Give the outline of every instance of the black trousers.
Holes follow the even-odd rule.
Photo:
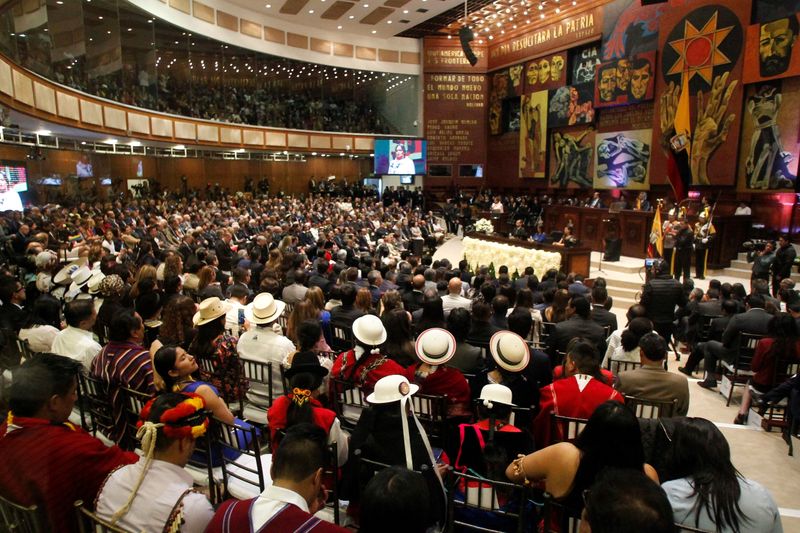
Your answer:
[[[691,266],[691,248],[687,249],[675,249],[675,264],[674,277],[679,280],[683,276],[685,280],[691,278],[690,270]]]
[[[672,261],[674,250],[674,248],[665,248],[663,249],[664,253],[663,257],[670,270],[669,271],[671,276],[673,273],[673,268]]]
[[[705,248],[701,249],[695,249],[695,266],[696,278],[703,278],[705,274],[706,263],[708,250],[709,249]]]

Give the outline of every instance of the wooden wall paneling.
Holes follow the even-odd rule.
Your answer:
[[[13,69],[13,75],[14,96],[20,102],[30,106],[34,106],[34,98],[31,78],[19,71]]]
[[[0,92],[4,93],[10,96],[13,96],[13,91],[12,68],[8,63],[4,61],[0,61]]]
[[[38,109],[47,113],[55,115],[57,111],[55,97],[55,92],[53,89],[38,82],[34,82],[34,95],[37,109]]]
[[[56,97],[58,114],[60,117],[72,120],[79,121],[80,119],[80,111],[78,99],[74,96],[65,93],[61,91],[57,91]]]

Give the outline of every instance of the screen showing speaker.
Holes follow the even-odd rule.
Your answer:
[[[418,175],[425,175],[427,168],[427,141],[423,140],[399,139],[399,140],[377,139],[374,145],[374,174],[411,176]]]
[[[27,168],[25,163],[21,161],[0,161],[0,177],[2,177],[0,184],[0,193],[5,192],[8,190],[13,190],[17,192],[24,192],[28,190],[27,183]]]
[[[459,177],[473,177],[482,178],[484,170],[483,165],[479,164],[475,164],[471,165],[459,165]]]
[[[76,174],[78,178],[90,178],[94,176],[92,163],[89,154],[84,154],[76,163]]]

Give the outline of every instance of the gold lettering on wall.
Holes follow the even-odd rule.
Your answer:
[[[485,105],[488,82],[486,75],[454,74],[430,74],[425,76],[425,135],[428,140],[428,161],[435,164],[482,163],[484,148],[481,141],[485,127]]]
[[[595,18],[593,13],[588,13],[577,17],[563,20],[550,26],[499,45],[491,50],[490,57],[494,59],[509,54],[525,51],[529,49],[547,45],[553,41],[567,37],[576,40],[592,36],[595,32]]]

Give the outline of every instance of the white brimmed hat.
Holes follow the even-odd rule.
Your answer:
[[[197,290],[199,286],[199,277],[193,273],[189,273],[185,275],[183,281],[183,285],[184,289],[193,290]]]
[[[510,372],[518,372],[526,368],[529,362],[530,357],[530,353],[528,345],[522,337],[510,331],[504,330],[496,333],[492,336],[489,342],[489,346],[490,352],[498,366]]]
[[[92,276],[92,271],[86,266],[80,266],[71,273],[72,282],[69,288],[69,292],[79,291],[82,287],[88,283]]]
[[[85,257],[76,260],[69,263],[59,270],[59,272],[54,276],[53,281],[55,284],[64,285],[71,281],[71,274],[81,267],[88,263],[88,259]]]
[[[231,306],[225,302],[221,301],[218,297],[211,297],[202,301],[198,307],[198,310],[193,317],[193,324],[196,326],[200,326],[210,322],[224,315],[230,310]]]
[[[245,307],[245,315],[248,321],[254,324],[266,324],[274,321],[281,316],[284,311],[286,305],[283,301],[275,300],[271,293],[259,293],[250,304]]]
[[[356,339],[369,346],[377,346],[383,344],[387,338],[387,334],[382,322],[377,316],[369,314],[358,318],[352,323],[352,330]]]
[[[399,375],[390,375],[382,378],[376,382],[374,392],[367,396],[366,401],[372,404],[382,404],[396,402],[400,401],[404,398],[413,395],[419,390],[419,386],[415,384],[411,384],[405,376]]]
[[[94,271],[88,283],[88,293],[94,295],[99,294],[100,290],[100,285],[106,276],[102,272]]]
[[[440,328],[431,328],[420,333],[416,340],[415,347],[416,353],[420,360],[431,365],[442,365],[446,363],[454,356],[456,348],[456,341],[453,335],[447,330]]]
[[[484,406],[491,409],[493,403],[514,407],[516,406],[512,401],[512,392],[510,388],[504,385],[498,384],[488,384],[482,387],[478,400],[483,402]]]

